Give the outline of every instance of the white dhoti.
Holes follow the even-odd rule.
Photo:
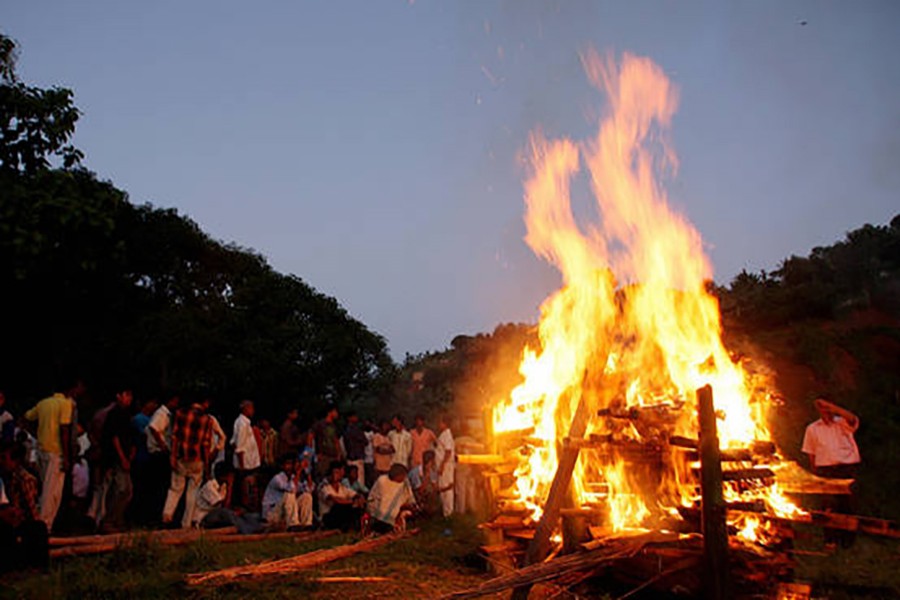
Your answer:
[[[443,517],[449,517],[454,511],[454,505],[455,493],[454,489],[455,481],[455,465],[451,463],[447,463],[439,476],[438,485],[442,508]]]
[[[52,532],[52,527],[62,500],[66,475],[62,468],[62,457],[58,454],[46,452],[42,450],[38,454],[42,475],[42,486],[39,504],[40,518],[45,524],[48,530]]]
[[[298,497],[293,493],[287,492],[282,495],[281,499],[278,503],[267,510],[264,516],[265,520],[271,525],[283,524],[287,527],[291,527],[300,525]],[[311,517],[311,496],[308,502],[303,502],[308,504]],[[309,494],[305,494],[302,496],[309,496]]]

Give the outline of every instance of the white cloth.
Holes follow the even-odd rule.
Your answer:
[[[442,507],[443,516],[448,517],[453,513],[455,496],[454,491],[455,469],[455,442],[451,432],[448,427],[439,434],[435,448],[436,458],[436,464],[440,473],[438,482]],[[444,466],[441,472],[441,465]]]
[[[199,523],[208,515],[210,511],[223,503],[227,494],[227,484],[221,484],[214,479],[210,479],[200,488],[195,505],[192,521]]]
[[[78,449],[78,457],[82,457],[86,456],[88,452],[91,447],[91,443],[87,431],[77,437],[76,442]]]
[[[803,452],[814,456],[815,467],[830,466],[844,464],[856,464],[860,462],[860,455],[850,427],[842,417],[836,415],[830,423],[820,419],[812,423],[806,428],[802,448]]]
[[[60,455],[39,450],[38,456],[42,471],[42,486],[39,504],[40,508],[40,518],[46,524],[48,531],[52,531],[52,526],[57,514],[62,499],[66,474],[62,470],[62,459]]]
[[[407,504],[412,504],[416,501],[408,480],[404,478],[402,482],[395,482],[387,475],[381,475],[375,483],[369,495],[367,505],[367,512],[374,518],[389,524],[394,525],[402,507]]]
[[[356,492],[347,487],[339,483],[337,489],[334,488],[331,482],[324,482],[319,488],[319,508],[320,516],[324,517],[331,509],[334,504],[334,499],[351,499],[358,495]]]
[[[253,433],[250,419],[246,416],[242,414],[237,417],[234,423],[233,433],[231,441],[234,447],[233,466],[238,469],[250,470],[258,468],[261,464],[259,449],[255,437]],[[238,454],[243,454],[243,468],[240,464]]]
[[[80,459],[73,464],[72,473],[72,492],[74,497],[83,499],[87,497],[90,483],[89,470],[85,459]]]
[[[171,413],[166,405],[161,405],[153,414],[147,428],[151,428],[163,436],[167,446],[171,447]],[[146,439],[148,452],[152,454],[160,452],[163,450],[151,432],[147,432]]]
[[[364,434],[367,440],[367,443],[364,452],[364,464],[372,464],[374,461],[374,449],[372,441],[374,433],[371,431],[365,431]]]
[[[398,463],[408,467],[412,451],[412,436],[408,430],[404,429],[402,431],[392,430],[388,433],[388,437],[395,450],[393,457],[393,463]]]

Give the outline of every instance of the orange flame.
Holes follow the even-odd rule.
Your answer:
[[[531,172],[525,184],[527,242],[534,252],[554,265],[562,275],[564,286],[542,303],[539,329],[540,349],[526,349],[519,369],[525,380],[494,408],[494,431],[528,430],[531,441],[516,472],[517,497],[538,518],[557,464],[557,444],[567,433],[578,402],[586,402],[592,415],[598,410],[665,405],[680,410],[672,431],[687,435],[696,431],[694,390],[708,383],[714,387],[722,447],[738,446],[770,437],[765,422],[765,398],[753,398],[747,374],[729,355],[722,342],[718,304],[705,288],[712,272],[697,230],[671,208],[655,173],[674,169],[678,162],[665,137],[677,106],[677,91],[661,69],[649,59],[624,54],[620,64],[589,49],[581,58],[589,81],[608,98],[608,107],[599,121],[596,137],[580,143],[567,139],[547,139],[539,130],[531,133],[528,157]],[[651,505],[674,506],[690,497],[686,474],[674,473],[648,497],[637,475],[626,471],[621,460],[593,460],[590,452],[581,452],[573,480],[580,501],[587,500],[586,482],[605,481],[611,525],[616,529],[637,526],[650,514]],[[570,184],[585,166],[600,220],[580,225],[573,213]],[[641,439],[641,432],[632,424],[608,432],[623,439]],[[586,375],[599,375],[600,389],[585,389]],[[605,426],[595,418],[588,433],[603,433]]]

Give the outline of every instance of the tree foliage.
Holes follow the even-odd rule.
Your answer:
[[[197,224],[174,210],[131,204],[126,193],[82,168],[51,169],[51,156],[81,156],[67,144],[78,114],[68,90],[41,90],[20,84],[14,74],[14,44],[0,35],[0,61],[4,78],[0,106],[4,129],[0,145],[0,282],[5,300],[0,322],[5,339],[0,356],[4,369],[3,387],[14,396],[31,396],[48,392],[53,377],[62,372],[84,376],[98,396],[118,386],[129,385],[147,394],[171,391],[209,394],[231,401],[246,397],[259,400],[265,412],[281,412],[289,406],[306,404],[314,409],[327,401],[344,402],[385,393],[395,369],[384,340],[346,312],[335,299],[319,293],[297,276],[278,273],[257,253],[212,239]]]

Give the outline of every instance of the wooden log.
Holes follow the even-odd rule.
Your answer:
[[[244,565],[203,573],[187,574],[184,579],[188,585],[220,585],[239,580],[255,579],[269,576],[289,574],[316,567],[363,552],[369,552],[392,542],[414,535],[419,530],[412,530],[402,533],[389,534],[373,538],[365,539],[354,544],[343,545],[333,548],[322,549],[288,558],[249,565]]]
[[[560,507],[569,495],[572,473],[578,457],[579,451],[578,447],[564,446],[560,453],[556,472],[552,481],[539,523],[526,553],[525,566],[540,563],[548,555],[550,548],[550,538],[557,525]],[[576,439],[585,437],[590,417],[585,395],[591,389],[587,386],[588,372],[586,371],[579,390],[579,400],[568,433],[569,438]],[[527,600],[531,584],[526,584],[515,589],[512,596],[513,600]]]
[[[745,481],[752,480],[771,479],[775,477],[775,473],[771,469],[765,468],[752,468],[750,469],[737,469],[727,470],[722,472],[722,477],[724,481]]]
[[[601,548],[571,554],[546,562],[541,562],[530,565],[506,575],[499,576],[475,587],[442,596],[439,600],[456,600],[498,593],[511,588],[528,590],[533,584],[562,577],[579,572],[591,572],[606,563],[610,563],[636,555],[651,540],[640,535],[610,542]]]
[[[479,465],[491,465],[504,464],[508,462],[513,462],[510,458],[502,455],[494,454],[460,454],[457,458],[458,464]]]
[[[298,542],[304,542],[322,539],[336,535],[337,531],[319,531],[317,532],[280,532],[257,534],[204,535],[204,532],[197,532],[201,535],[174,537],[149,537],[151,543],[169,546],[177,546],[186,545],[203,540],[213,541],[217,543],[239,543],[261,541],[272,539],[292,538]],[[129,538],[120,538],[115,541],[109,541],[93,544],[77,544],[49,549],[49,556],[54,559],[75,556],[91,555],[109,553],[128,546],[132,542],[139,540],[139,537],[133,536]]]
[[[143,536],[148,536],[158,539],[198,538],[202,535],[227,535],[237,533],[237,527],[226,527],[222,528],[205,530],[189,529],[163,530],[135,531],[101,535],[92,535],[63,537],[55,536],[48,539],[50,547],[77,545],[93,545],[113,543],[125,541]]]
[[[719,455],[719,444],[712,388],[708,384],[697,391],[700,433],[699,446],[701,462],[702,529],[704,544],[705,580],[705,595],[710,600],[723,600],[730,598],[728,574],[728,539],[726,523],[726,512],[722,487],[722,470]]]
[[[372,583],[392,581],[392,578],[377,576],[324,576],[313,578],[312,580],[319,583]]]

